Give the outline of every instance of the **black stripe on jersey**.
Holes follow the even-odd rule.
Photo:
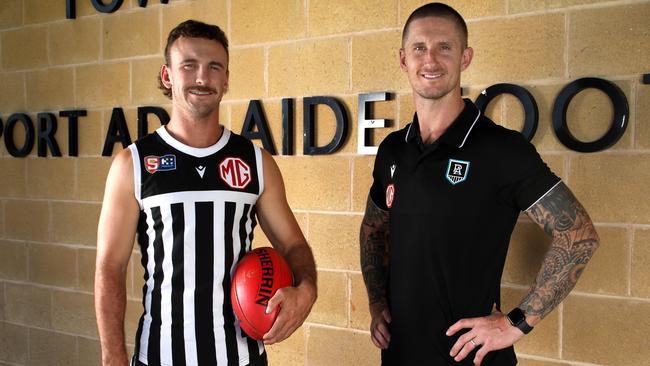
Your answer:
[[[161,315],[161,284],[164,277],[163,275],[162,264],[164,257],[164,249],[162,236],[163,224],[160,209],[159,207],[152,207],[151,210],[155,235],[153,243],[154,251],[154,274],[153,272],[154,287],[151,294],[151,310],[150,314],[152,319],[151,324],[148,345],[148,350],[147,357],[148,363],[153,365],[160,364],[160,337]]]
[[[147,233],[146,214],[141,210],[138,225],[138,235],[137,239],[140,247],[141,255],[141,263],[144,269],[144,277],[145,279],[149,277],[148,268],[147,270],[148,260],[147,249],[149,242],[149,237],[146,233]],[[134,355],[135,359],[139,357],[140,349],[140,345],[144,322],[144,313],[140,318],[135,338]],[[144,283],[142,289],[142,301],[143,309],[145,309],[146,294],[147,290],[146,283]]]
[[[251,222],[251,228],[249,236],[249,241],[251,244],[248,249],[250,250],[252,245],[254,234],[254,228],[255,228],[257,224],[256,217],[256,206],[252,206],[252,207],[251,211],[249,215]]]
[[[172,279],[171,310],[172,323],[171,326],[172,358],[174,366],[185,366],[184,320],[183,296],[184,288],[184,269],[183,265],[184,257],[184,234],[185,230],[184,213],[184,208],[182,203],[173,203],[171,207],[173,239],[172,257],[173,269]]]
[[[230,300],[231,286],[230,268],[232,267],[234,255],[233,250],[233,230],[236,206],[236,202],[225,202],[224,219],[224,246],[225,251],[224,276],[222,284],[224,296],[223,308],[224,326],[227,356],[229,366],[239,366],[239,358],[236,331],[234,325],[235,320],[232,305]]]
[[[246,224],[250,218],[252,222],[251,230],[255,226],[254,215],[254,207],[249,204],[244,204],[244,211],[240,220],[239,227],[239,239],[242,244],[247,246],[241,250],[239,254],[238,260],[241,260],[247,251],[249,251],[252,243],[252,230],[249,236],[247,233]],[[254,360],[259,354],[259,350],[257,341],[249,337],[246,337],[247,343],[248,352],[250,360]],[[242,331],[244,335],[245,333]]]
[[[196,202],[195,207],[196,226],[195,224],[196,241],[195,245],[196,249],[196,276],[195,301],[194,305],[195,315],[195,325],[198,365],[216,365],[217,361],[216,357],[215,342],[215,338],[213,330],[213,316],[212,312],[213,294],[212,281],[205,281],[206,278],[212,279],[214,276],[213,264],[214,260],[214,202]]]

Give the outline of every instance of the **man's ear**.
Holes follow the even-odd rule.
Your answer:
[[[229,90],[229,70],[230,69],[226,70],[226,81],[224,85],[224,94],[228,92]]]
[[[167,89],[171,89],[172,87],[172,83],[170,71],[168,66],[164,64],[163,63],[160,70],[160,74],[161,80],[163,84]]]
[[[467,47],[463,51],[461,63],[461,71],[463,71],[469,67],[473,58],[473,50],[471,47]]]
[[[400,68],[405,71],[407,67],[406,62],[406,56],[404,48],[400,48],[399,53]]]

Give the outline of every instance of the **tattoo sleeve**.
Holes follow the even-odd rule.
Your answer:
[[[553,238],[550,248],[546,254],[535,282],[530,291],[520,304],[520,308],[528,315],[538,316],[542,318],[552,311],[571,291],[589,261],[599,245],[599,239],[592,222],[585,209],[577,200],[565,184],[560,183],[530,208],[525,213]]]
[[[369,196],[368,196],[366,211],[360,229],[360,260],[364,281],[367,289],[370,305],[375,304],[386,303],[386,295],[388,264],[390,252],[389,231],[389,213],[377,207]]]

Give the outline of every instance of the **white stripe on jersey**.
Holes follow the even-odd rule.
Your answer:
[[[173,269],[172,257],[173,241],[173,231],[170,224],[169,228],[165,227],[162,233],[163,250],[164,256],[162,266],[164,275],[161,285],[160,315],[161,319],[160,340],[160,358],[161,364],[172,365],[172,331],[171,327],[172,317],[172,282],[171,284]],[[160,212],[163,223],[172,222],[171,205],[164,205],[160,207]]]
[[[184,282],[183,303],[184,333],[185,355],[187,365],[198,365],[197,352],[197,348],[195,336],[196,334],[194,312],[194,291],[196,286],[195,281],[195,266],[188,265],[184,265]],[[196,245],[194,233],[196,224],[195,217],[195,210],[191,209],[191,205],[183,204],[185,221],[184,246],[183,250],[184,258],[184,263],[196,263],[195,245]]]
[[[253,145],[255,153],[257,169],[257,173],[259,185],[259,195],[263,194],[264,189],[264,185],[265,181],[264,182],[263,165],[263,159],[262,152],[260,147],[256,145]]]
[[[138,203],[141,210],[143,209],[141,198],[141,177],[140,173],[141,171],[140,158],[139,153],[134,142],[133,144],[129,145],[128,147],[131,152],[133,165],[134,175],[134,196]]]
[[[225,205],[224,201],[214,202],[214,232],[213,236],[215,241],[213,256],[213,312],[218,314],[213,316],[213,325],[215,341],[216,345],[225,344],[225,333],[223,327],[223,305],[225,295],[223,289],[223,281],[225,269],[225,251],[223,241],[225,237],[224,232],[224,227],[223,223],[225,218]],[[224,349],[220,352],[218,348],[216,353],[217,365],[227,365],[227,354]],[[218,245],[215,243],[222,243]]]

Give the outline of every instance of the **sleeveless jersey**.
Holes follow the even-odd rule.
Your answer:
[[[164,365],[220,365],[228,366],[245,365],[257,358],[264,350],[263,343],[253,340],[241,331],[230,302],[231,277],[238,261],[250,248],[256,223],[255,204],[264,187],[261,149],[248,140],[225,129],[218,143],[206,148],[192,148],[173,138],[163,126],[153,133],[130,145],[134,171],[135,195],[141,210],[137,231],[137,238],[141,251],[144,270],[143,302],[144,312],[140,319],[135,344],[135,354],[139,361],[151,366]]]

